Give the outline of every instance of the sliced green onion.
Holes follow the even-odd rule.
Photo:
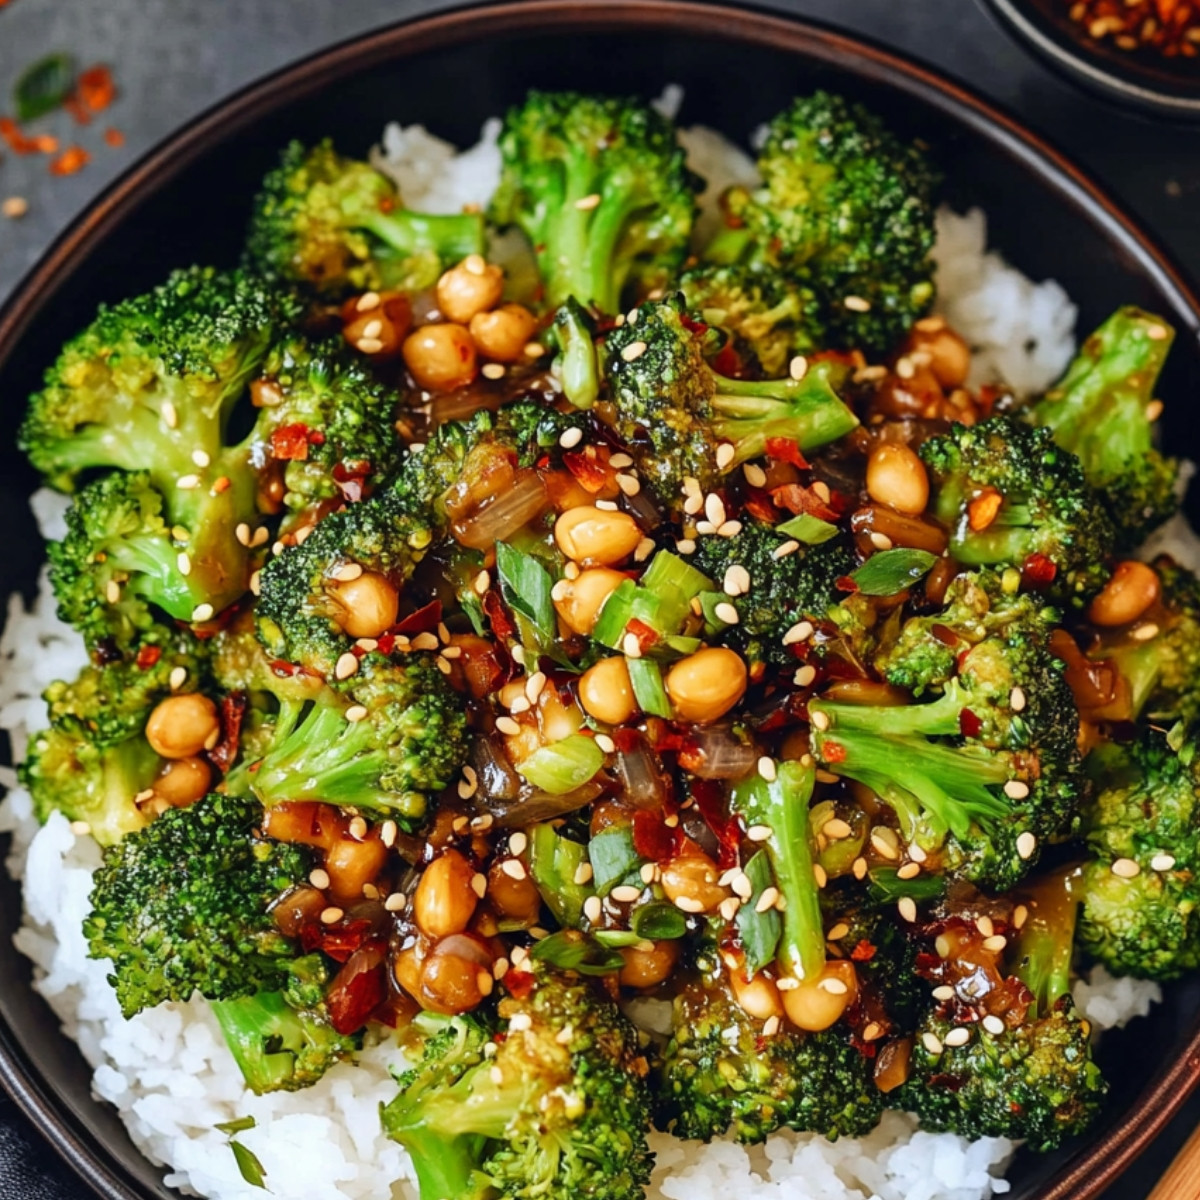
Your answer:
[[[828,541],[839,533],[837,526],[807,513],[803,513],[776,527],[775,532],[810,545],[818,545]]]
[[[530,951],[531,957],[563,970],[572,970],[585,975],[600,975],[614,973],[624,967],[624,960],[616,948],[603,944],[597,937],[571,929],[556,932],[534,943]]]
[[[593,738],[580,734],[572,734],[564,739],[540,748],[516,766],[517,771],[534,786],[552,795],[562,795],[572,791],[590,780],[603,765],[605,756]]]
[[[632,830],[629,825],[616,825],[605,829],[593,837],[588,844],[588,854],[593,870],[593,886],[597,894],[604,896],[616,886],[632,876],[636,878],[642,860],[633,845]]]
[[[625,658],[634,695],[640,710],[644,713],[669,719],[672,715],[670,701],[666,692],[660,667],[654,660],[645,658]]]
[[[924,577],[937,561],[937,556],[929,552],[916,549],[893,549],[876,553],[861,567],[850,576],[858,592],[871,596],[891,596],[907,589]]]
[[[639,940],[674,940],[684,937],[687,931],[686,917],[675,905],[661,901],[656,901],[634,910],[631,919],[632,930]]]
[[[578,883],[581,868],[588,864],[588,851],[585,845],[562,836],[551,823],[540,823],[527,830],[529,837],[529,872],[545,903],[561,926],[576,928],[582,923],[584,902],[594,893],[590,886]]]
[[[740,906],[736,915],[736,923],[745,954],[745,970],[750,976],[756,973],[775,958],[781,934],[781,918],[773,907],[762,913],[756,911],[755,904],[766,888],[774,886],[774,879],[767,853],[760,849],[749,860],[743,869],[753,888],[750,899]]]

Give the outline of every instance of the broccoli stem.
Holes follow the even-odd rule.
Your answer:
[[[278,992],[268,992],[234,1000],[212,1002],[212,1008],[235,1060],[249,1088],[258,1095],[292,1087],[296,1065],[296,1051],[306,1039],[305,1021],[301,1014],[292,1009]]]
[[[733,226],[725,224],[705,247],[702,258],[706,262],[718,265],[731,265],[739,262],[753,243],[753,236],[750,230],[744,226]]]
[[[472,254],[482,254],[485,248],[485,232],[482,218],[477,214],[428,214],[403,209],[386,213],[381,211],[367,212],[356,222],[400,254],[407,255],[432,250],[447,259],[460,259]]]
[[[767,780],[757,774],[739,783],[733,793],[733,807],[749,826],[764,825],[772,832],[763,844],[770,859],[777,887],[786,904],[782,917],[782,929],[778,952],[779,967],[797,979],[816,979],[825,966],[825,940],[810,837],[809,806],[815,781],[815,768],[791,761],[778,763],[774,780]]]
[[[555,315],[554,330],[560,351],[557,362],[563,393],[573,406],[580,409],[590,409],[598,398],[600,387],[600,375],[597,354],[590,323],[584,310],[572,296],[563,304]]]
[[[1038,880],[1030,889],[1027,904],[1029,914],[1013,949],[1016,976],[1033,992],[1034,1016],[1044,1016],[1060,998],[1070,992],[1075,931],[1080,901],[1078,868],[1073,866],[1059,870]]]

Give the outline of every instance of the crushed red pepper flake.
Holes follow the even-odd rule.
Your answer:
[[[77,145],[72,145],[51,162],[49,169],[51,174],[58,176],[64,176],[76,173],[90,162],[90,154],[84,149]]]
[[[110,128],[105,131],[104,136],[105,143],[113,148],[125,145],[125,137],[122,131],[116,128]]]
[[[1082,27],[1088,38],[1100,42],[1109,42],[1122,51],[1153,50],[1167,57],[1196,57],[1200,52],[1200,0],[1072,0],[1069,6],[1069,17]]]

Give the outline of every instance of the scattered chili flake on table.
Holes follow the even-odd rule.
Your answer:
[[[1108,38],[1120,49],[1130,51],[1145,48],[1153,49],[1167,57],[1195,57],[1200,54],[1200,0],[1073,0],[1069,12],[1071,19],[1083,25],[1088,36],[1098,41]]]
[[[125,144],[125,137],[121,130],[109,127],[104,134],[104,140],[110,147],[119,147]]]
[[[51,162],[49,169],[51,174],[60,176],[73,174],[82,169],[90,160],[90,156],[86,150],[77,145],[71,145],[63,153]]]

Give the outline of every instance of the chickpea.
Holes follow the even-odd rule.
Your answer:
[[[737,653],[725,647],[709,647],[701,650],[675,663],[666,675],[665,686],[677,717],[682,720],[700,723],[715,721],[732,708],[744,695],[747,685],[747,667]]]
[[[419,386],[430,391],[449,391],[473,382],[477,372],[476,347],[467,329],[461,325],[447,322],[422,326],[409,335],[404,341],[402,350],[404,361]]]
[[[524,348],[536,330],[536,318],[521,304],[509,303],[489,312],[478,313],[470,319],[469,330],[481,354],[485,357],[496,361],[510,363],[520,361],[524,356]]]
[[[504,283],[502,269],[495,265],[487,263],[479,254],[473,254],[442,274],[436,285],[436,297],[439,310],[447,319],[464,325],[474,317],[494,307],[501,299]]]
[[[618,725],[630,719],[637,708],[626,660],[619,655],[598,661],[581,677],[578,687],[580,702],[589,715],[607,724]]]
[[[554,535],[558,546],[569,558],[581,563],[610,566],[624,559],[634,551],[642,538],[641,530],[632,517],[625,512],[601,510],[589,504],[566,510],[555,523]]]
[[[558,614],[565,624],[575,633],[587,635],[592,632],[604,604],[612,593],[627,577],[620,572],[609,568],[593,568],[581,572],[574,580],[563,580],[556,591],[562,593],[561,598],[553,601]]]
[[[348,344],[373,359],[382,361],[395,358],[400,354],[403,341],[412,326],[412,308],[407,296],[394,292],[372,306],[361,310],[357,307],[363,298],[348,302],[343,311],[343,338]]]
[[[494,862],[488,872],[488,897],[502,918],[519,923],[527,928],[537,923],[541,908],[540,893],[527,872],[517,879],[504,868],[504,862]]]
[[[167,759],[181,759],[194,757],[214,745],[220,734],[220,723],[216,705],[209,698],[197,693],[169,697],[160,702],[151,713],[145,729],[145,736],[156,753]]]
[[[428,1010],[448,1015],[456,1015],[473,1009],[480,1004],[484,996],[479,979],[482,968],[478,963],[451,953],[437,953],[436,949],[422,964],[417,999]]]
[[[538,697],[537,708],[537,715],[541,739],[544,744],[552,744],[562,740],[577,732],[582,724],[582,717],[577,707],[565,705],[560,698],[556,687],[547,684]]]
[[[950,390],[963,385],[969,372],[971,355],[967,343],[952,329],[943,322],[935,328],[917,328],[909,343],[911,351],[928,355],[928,367],[941,386]],[[937,324],[935,319],[930,325]]]
[[[374,882],[384,867],[388,851],[377,835],[359,841],[350,837],[338,839],[325,854],[324,867],[330,877],[330,890],[333,898],[341,904],[350,904],[362,899],[364,886]]]
[[[669,976],[679,957],[679,942],[675,940],[655,941],[650,948],[628,947],[619,950],[625,963],[618,975],[618,982],[624,986],[646,988],[659,984]]]
[[[212,776],[211,767],[205,759],[198,757],[187,757],[170,761],[153,785],[154,795],[171,807],[186,807],[202,798],[208,791]]]
[[[832,1026],[854,1001],[857,995],[857,979],[853,964],[847,960],[828,961],[818,980],[802,981],[798,987],[781,992],[783,1006],[790,1021],[800,1029],[810,1032],[819,1032]]]
[[[398,985],[411,996],[420,998],[422,957],[418,945],[411,945],[395,955],[393,963],[393,973]]]
[[[365,572],[354,579],[331,584],[328,589],[340,609],[336,619],[347,635],[356,638],[376,638],[396,623],[399,606],[399,592],[386,577],[374,572]]]
[[[678,906],[691,913],[714,911],[729,896],[728,890],[718,885],[720,873],[715,863],[706,854],[698,850],[674,859],[662,868],[661,884],[666,897],[673,903],[684,902]]]
[[[729,971],[730,984],[736,1000],[741,1008],[751,1017],[757,1020],[764,1021],[773,1016],[782,1017],[784,1013],[783,1003],[775,982],[761,972],[747,982],[740,967]]]
[[[929,484],[926,469],[917,454],[907,446],[897,443],[883,443],[875,448],[868,461],[866,475],[867,490],[873,499],[906,514],[915,515],[923,512],[929,500]]]
[[[418,883],[413,902],[415,920],[420,930],[429,936],[440,938],[466,930],[479,900],[471,883],[476,872],[464,855],[454,848],[444,851],[427,866]]]
[[[1114,627],[1129,624],[1140,617],[1158,600],[1161,593],[1160,581],[1154,569],[1143,563],[1130,560],[1119,563],[1105,586],[1092,602],[1088,610],[1088,618],[1099,627]]]

